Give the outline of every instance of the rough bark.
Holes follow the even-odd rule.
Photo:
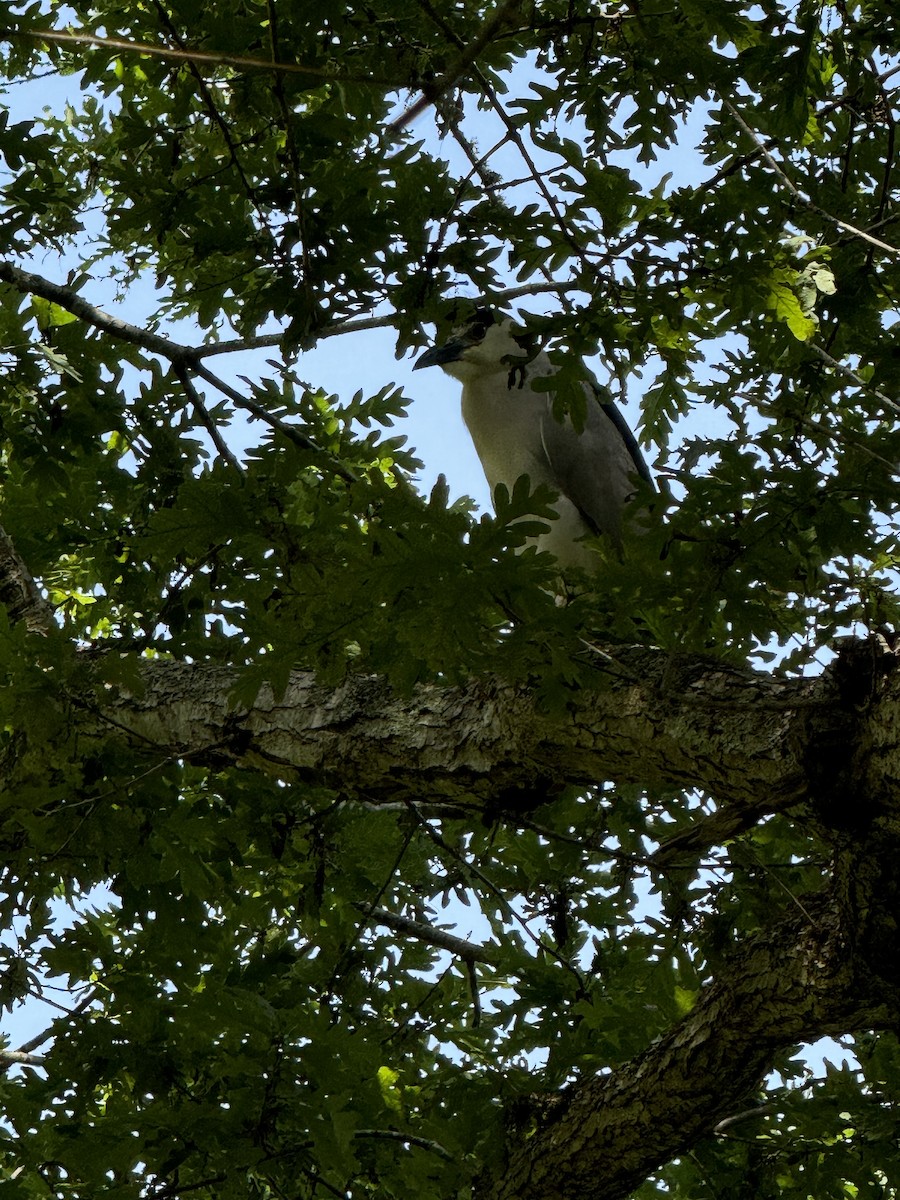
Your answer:
[[[6,611],[10,624],[22,620],[30,631],[46,632],[52,622],[53,616],[51,607],[44,597],[6,531],[0,526],[0,604]]]
[[[854,662],[843,655],[833,670],[815,679],[785,680],[696,658],[675,665],[667,654],[642,647],[617,648],[616,672],[598,675],[596,688],[572,692],[566,713],[543,714],[528,687],[481,679],[465,687],[421,686],[407,697],[397,695],[378,677],[352,677],[336,689],[322,686],[307,672],[295,672],[281,697],[264,687],[251,708],[237,706],[230,700],[240,675],[227,667],[160,661],[143,663],[141,694],[109,691],[94,716],[96,730],[107,738],[114,727],[146,750],[167,755],[190,755],[194,762],[243,763],[287,779],[315,781],[377,801],[430,797],[436,801],[463,794],[483,800],[549,780],[581,785],[604,781],[707,790],[725,810],[708,827],[720,841],[763,814],[806,802],[840,822],[840,807],[848,786],[891,814],[900,777],[900,676],[891,676],[895,658],[882,647],[856,643]]]
[[[749,939],[681,1022],[637,1058],[612,1072],[581,1081],[553,1098],[537,1097],[511,1120],[504,1167],[479,1181],[479,1200],[610,1200],[626,1196],[652,1171],[712,1131],[762,1079],[776,1049],[821,1036],[894,1024],[900,1011],[897,844],[900,767],[900,679],[891,647],[877,640],[848,644],[830,671],[818,679],[788,681],[695,658],[679,663],[650,648],[615,649],[615,669],[596,676],[596,687],[573,692],[565,713],[543,714],[526,687],[484,679],[461,688],[420,687],[404,698],[375,677],[352,678],[334,690],[297,671],[281,697],[265,687],[249,708],[231,702],[240,675],[216,666],[157,661],[141,664],[141,686],[130,691],[99,685],[76,705],[80,753],[91,739],[121,738],[151,757],[185,756],[213,767],[238,763],[291,780],[316,782],[372,804],[409,799],[492,801],[511,790],[533,788],[539,779],[586,785],[602,780],[705,789],[719,801],[719,812],[672,842],[676,853],[690,853],[731,836],[771,811],[791,809],[832,844],[836,861],[826,891],[799,906],[794,918]],[[40,747],[29,753],[18,740],[9,745],[3,768],[6,788],[41,769]]]
[[[718,979],[702,995],[689,1015],[638,1057],[612,1073],[584,1081],[542,1107],[536,1100],[531,1128],[509,1132],[506,1164],[481,1181],[478,1200],[618,1200],[629,1195],[654,1170],[711,1133],[722,1118],[740,1109],[744,1098],[761,1084],[776,1051],[825,1036],[895,1025],[898,1006],[897,980],[876,969],[898,956],[895,923],[865,909],[872,884],[896,897],[895,872],[872,869],[883,851],[873,844],[864,855],[843,855],[831,890],[801,916],[744,943]],[[867,885],[844,886],[842,879],[856,874],[860,860],[869,863]],[[861,951],[861,943],[876,951],[874,955]]]
[[[786,682],[706,664],[691,664],[673,677],[667,655],[635,649],[620,654],[630,675],[609,677],[600,690],[573,694],[567,713],[544,716],[535,707],[531,691],[488,679],[462,688],[419,687],[408,697],[397,696],[377,677],[355,677],[336,689],[321,687],[309,673],[295,672],[283,697],[264,687],[252,709],[234,709],[228,700],[239,676],[225,668],[155,661],[143,667],[144,694],[118,696],[104,710],[137,739],[162,751],[240,760],[287,778],[320,780],[345,790],[392,796],[408,791],[419,797],[428,785],[441,794],[470,788],[495,791],[549,775],[575,784],[604,780],[705,788],[722,799],[754,804],[762,793],[771,805],[799,800],[807,790],[805,727],[811,711],[832,703],[823,680]]]

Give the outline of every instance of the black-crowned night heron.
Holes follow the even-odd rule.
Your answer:
[[[617,407],[586,382],[587,407],[583,430],[578,431],[569,417],[558,421],[552,413],[553,391],[533,389],[532,380],[552,375],[556,369],[544,352],[533,354],[511,320],[482,307],[464,324],[454,329],[448,340],[427,350],[416,362],[414,369],[437,365],[462,383],[462,413],[492,491],[501,482],[511,492],[518,478],[527,474],[532,488],[545,484],[559,493],[553,506],[559,514],[547,533],[533,540],[539,549],[550,551],[563,567],[597,568],[598,556],[583,539],[603,534],[621,554],[627,507],[637,491],[637,480],[653,481],[633,434]]]

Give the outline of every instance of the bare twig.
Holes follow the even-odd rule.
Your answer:
[[[299,448],[308,450],[330,463],[334,473],[348,482],[355,482],[357,477],[354,473],[331,454],[323,449],[312,437],[295,426],[286,423],[270,412],[266,408],[221,379],[202,364],[197,364],[195,371],[197,375],[205,380],[227,397],[238,407],[246,411],[275,430]]]
[[[464,48],[456,60],[447,71],[436,80],[422,88],[422,94],[418,99],[388,126],[389,132],[398,133],[453,86],[456,81],[467,73],[478,57],[500,28],[511,11],[520,4],[522,0],[504,0],[485,23],[477,37]]]
[[[361,903],[356,906],[366,911],[372,920],[402,934],[406,934],[422,942],[446,950],[467,962],[479,962],[495,966],[498,958],[496,948],[475,944],[434,926],[408,918],[381,908],[368,909],[368,905]]]
[[[804,428],[816,433],[821,434],[832,441],[836,441],[865,455],[878,463],[894,476],[900,476],[900,464],[891,462],[865,444],[847,436],[839,426],[828,427],[821,422],[817,422],[799,415],[792,418]]]
[[[778,1105],[772,1103],[760,1105],[737,1113],[722,1120],[714,1127],[713,1134],[723,1136],[735,1125],[754,1119],[774,1114],[778,1109]]]
[[[223,380],[203,365],[199,363],[194,370],[196,374],[218,390],[240,408],[257,418],[301,449],[308,450],[331,461],[336,473],[349,482],[356,481],[356,475],[337,461],[334,457],[322,449],[314,439],[300,429],[283,421],[272,413],[268,409]]]
[[[483,94],[491,105],[507,132],[507,138],[515,145],[527,168],[529,176],[541,194],[561,232],[585,269],[590,269],[584,249],[571,230],[557,203],[556,199],[548,188],[521,135],[518,128],[501,103],[489,79],[473,60],[472,73],[479,83]],[[429,0],[418,0],[419,4],[445,36],[459,47],[464,47],[463,41],[439,11],[435,9]],[[457,137],[475,167],[476,161],[460,130],[454,130]],[[548,278],[550,274],[545,268],[542,273]]]
[[[392,1140],[427,1150],[450,1162],[456,1161],[452,1155],[439,1143],[423,1137],[399,1130],[383,1129],[361,1129],[354,1132],[354,1138],[363,1139],[381,1139]]]
[[[189,372],[182,364],[173,364],[173,368],[178,376],[180,383],[200,420],[206,429],[220,457],[239,473],[243,475],[243,468],[222,437],[217,426],[194,385]]]
[[[533,932],[526,919],[521,916],[509,901],[503,891],[471,861],[463,856],[456,848],[450,845],[438,830],[422,816],[415,804],[411,803],[408,806],[426,834],[459,865],[462,871],[478,879],[497,900],[509,920],[519,926],[538,951],[546,954],[574,976],[578,983],[580,989],[584,990],[584,979],[577,966],[554,948],[547,944]]]
[[[194,349],[194,360],[232,353],[242,353],[259,349],[276,348],[281,344],[284,334],[280,332],[247,338],[230,340],[205,344]]]

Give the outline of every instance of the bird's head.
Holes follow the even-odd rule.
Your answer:
[[[464,324],[455,326],[446,340],[430,348],[414,364],[414,370],[435,365],[441,366],[447,374],[463,382],[494,373],[508,374],[520,362],[524,364],[532,357],[524,338],[516,335],[516,327],[511,319],[488,308],[478,308]]]

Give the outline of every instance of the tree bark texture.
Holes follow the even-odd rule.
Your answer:
[[[528,1111],[511,1116],[504,1166],[480,1179],[478,1200],[612,1200],[626,1196],[655,1169],[713,1130],[763,1078],[776,1050],[802,1041],[896,1023],[900,1007],[899,867],[900,678],[893,649],[878,638],[847,643],[830,670],[816,679],[786,680],[701,659],[677,661],[654,649],[617,647],[591,688],[572,692],[565,713],[540,713],[527,687],[483,679],[461,688],[422,686],[400,697],[377,677],[355,677],[332,689],[297,671],[282,696],[264,686],[252,706],[232,702],[240,675],[225,667],[164,661],[142,662],[139,685],[97,684],[92,699],[73,705],[81,753],[92,739],[122,738],[140,757],[183,757],[215,767],[238,764],[289,780],[314,782],[369,803],[473,801],[487,805],[509,791],[528,790],[539,780],[582,785],[605,781],[706,790],[720,809],[663,848],[661,862],[717,845],[771,812],[789,810],[831,844],[834,858],[828,887],[788,920],[745,941],[682,1021],[635,1059],[614,1071],[580,1081],[552,1098],[536,1097]],[[39,772],[42,750],[13,741],[2,766],[7,790]]]
[[[858,896],[841,895],[839,882],[808,914],[746,942],[685,1018],[638,1057],[612,1073],[581,1082],[551,1102],[528,1130],[509,1135],[505,1168],[482,1179],[479,1200],[618,1200],[631,1194],[653,1169],[685,1152],[740,1106],[745,1097],[760,1085],[777,1051],[825,1036],[894,1025],[900,999],[894,980],[881,976],[854,943],[861,937],[895,957],[898,937],[877,917],[870,922],[863,917]]]
[[[847,804],[847,794],[891,819],[900,778],[900,677],[894,678],[895,654],[877,639],[848,643],[831,670],[814,679],[786,680],[697,658],[674,661],[663,652],[641,647],[616,648],[615,669],[598,671],[593,689],[572,692],[565,713],[542,714],[529,688],[483,678],[465,687],[420,686],[409,696],[398,696],[377,676],[351,677],[335,689],[320,685],[310,673],[294,672],[282,696],[264,686],[250,708],[231,701],[240,674],[226,667],[165,661],[143,662],[140,688],[128,693],[110,687],[97,714],[97,730],[108,736],[110,720],[137,745],[158,754],[190,755],[194,762],[242,763],[289,780],[309,780],[375,801],[466,796],[487,800],[506,790],[526,789],[539,780],[586,785],[602,781],[706,790],[723,810],[709,828],[718,841],[765,814],[805,803],[838,826],[859,817],[859,809]]]

